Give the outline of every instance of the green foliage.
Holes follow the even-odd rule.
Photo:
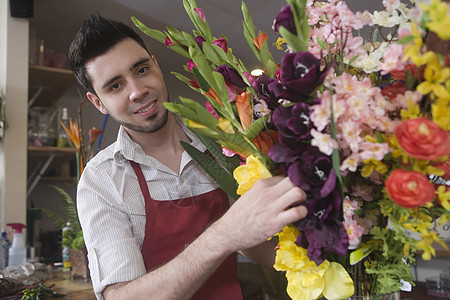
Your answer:
[[[62,245],[66,247],[71,248],[75,250],[79,250],[85,247],[83,235],[76,208],[74,203],[70,195],[63,189],[57,186],[50,185],[59,192],[62,201],[64,216],[57,213],[51,210],[43,208],[39,209],[46,213],[56,224],[61,231],[70,222],[70,229],[63,232]]]
[[[237,187],[237,183],[233,176],[225,169],[214,160],[206,154],[201,152],[197,149],[189,144],[181,141],[183,147],[186,151],[207,174],[233,199],[236,200],[240,197],[236,193]]]
[[[37,300],[51,298],[62,298],[67,296],[63,294],[59,294],[53,291],[48,287],[40,283],[37,287],[33,288],[27,288],[23,290],[22,300]]]
[[[373,277],[371,290],[375,294],[380,295],[400,290],[401,284],[401,279],[414,285],[414,279],[409,266],[415,262],[414,256],[411,254],[405,257],[403,249],[405,243],[409,243],[410,239],[403,235],[386,227],[385,228],[375,227],[370,231],[374,239],[379,241],[382,247],[372,253],[366,266],[366,272]]]

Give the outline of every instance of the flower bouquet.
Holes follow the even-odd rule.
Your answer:
[[[280,174],[287,176],[307,193],[308,216],[279,233],[275,269],[285,272],[288,281],[287,292],[292,299],[344,299],[351,296],[384,295],[410,287],[414,280],[409,267],[415,263],[415,254],[421,252],[424,260],[435,256],[435,241],[447,249],[437,232],[437,226],[448,221],[450,205],[449,176],[450,130],[450,58],[448,48],[450,17],[450,5],[440,0],[423,3],[416,2],[408,5],[397,0],[383,1],[384,11],[352,13],[344,1],[288,0],[273,22],[273,29],[280,35],[274,46],[285,52],[280,64],[274,60],[269,49],[267,34],[256,30],[246,4],[242,3],[244,36],[264,71],[261,76],[252,76],[241,61],[233,55],[225,36],[218,38],[213,35],[203,12],[193,0],[183,0],[185,9],[196,28],[192,35],[169,26],[163,31],[149,28],[133,17],[134,24],[145,33],[186,58],[188,77],[178,73],[172,74],[206,97],[206,106],[180,96],[180,103],[166,103],[169,110],[182,116],[185,122],[207,146],[215,160],[184,144],[185,149],[234,200],[246,192],[257,180]],[[358,32],[369,28],[371,38],[362,38]]]

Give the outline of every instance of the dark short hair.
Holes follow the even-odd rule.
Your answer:
[[[71,68],[80,85],[84,87],[88,91],[96,93],[93,87],[92,82],[86,71],[86,63],[91,60],[103,54],[104,54],[120,42],[128,38],[131,38],[144,48],[148,52],[149,52],[142,38],[129,26],[123,23],[102,17],[98,12],[83,21],[83,24],[71,43],[69,50],[69,57]]]

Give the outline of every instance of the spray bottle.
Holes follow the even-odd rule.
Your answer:
[[[10,249],[11,243],[7,237],[7,234],[3,229],[1,233],[0,244],[0,270],[1,270],[5,269],[8,265],[9,247]]]
[[[11,231],[14,231],[13,236],[13,240],[12,245],[9,250],[9,259],[8,266],[17,266],[21,264],[26,264],[26,248],[24,244],[22,229],[27,227],[23,224],[19,223],[10,223],[6,225],[11,227]]]

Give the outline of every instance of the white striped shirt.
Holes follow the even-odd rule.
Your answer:
[[[182,155],[179,175],[155,159],[145,154],[140,146],[132,141],[122,126],[119,130],[117,141],[96,155],[87,165],[79,182],[77,196],[77,207],[88,252],[90,274],[94,290],[98,299],[103,299],[101,293],[107,285],[125,281],[130,281],[146,273],[141,251],[145,230],[146,219],[144,199],[136,176],[128,160],[132,160],[140,164],[148,185],[151,197],[156,200],[166,201],[198,195],[214,189],[218,187],[191,158],[185,151]],[[190,144],[203,152],[206,148],[188,129],[184,130],[193,143]]]

